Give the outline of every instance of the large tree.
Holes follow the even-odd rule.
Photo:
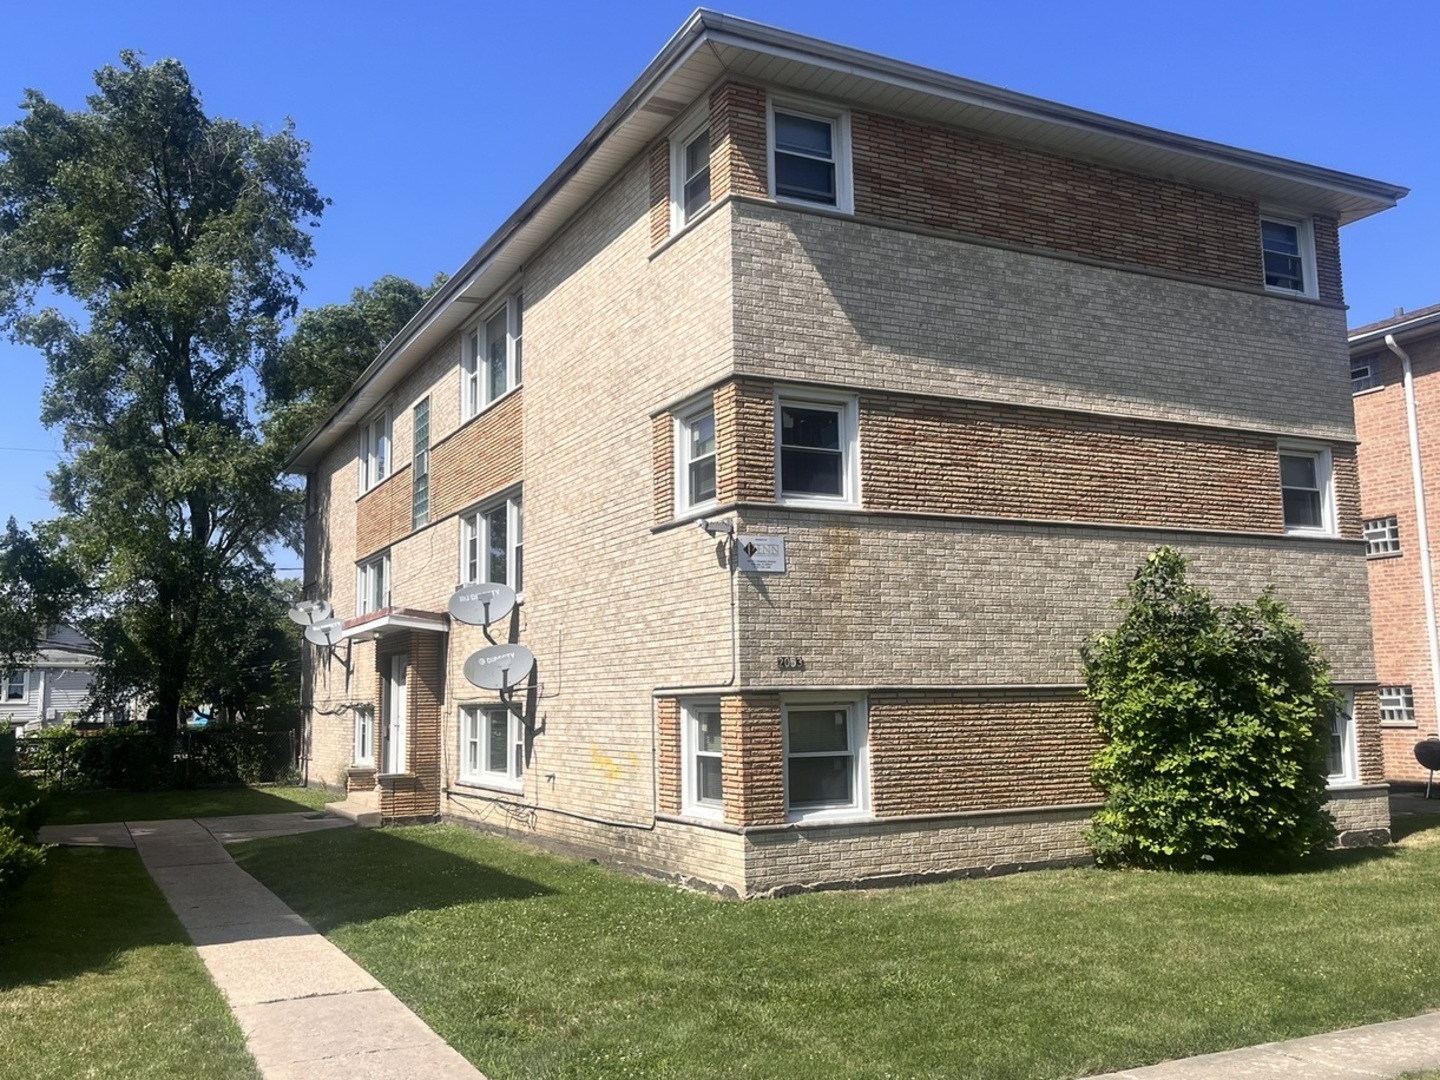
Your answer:
[[[303,311],[281,349],[268,358],[260,373],[270,410],[269,435],[279,445],[293,449],[307,432],[334,406],[376,356],[448,279],[441,273],[426,287],[397,276],[383,276],[368,287],[355,288],[348,304],[331,304]]]
[[[233,630],[215,615],[245,608],[235,591],[249,588],[266,565],[263,549],[283,537],[295,495],[275,481],[284,449],[263,438],[252,403],[257,373],[278,352],[282,323],[296,311],[299,277],[313,256],[310,232],[326,204],[306,177],[307,146],[289,125],[278,133],[207,116],[183,66],[172,59],[145,66],[133,53],[121,53],[121,63],[95,72],[96,92],[83,110],[69,111],[33,90],[26,92],[21,120],[0,130],[0,316],[17,339],[41,349],[50,370],[41,417],[62,429],[69,458],[51,477],[66,544],[97,588],[111,620],[103,640],[122,643],[126,669],[110,675],[152,694],[160,733],[173,733],[182,702],[206,691],[196,662]]]

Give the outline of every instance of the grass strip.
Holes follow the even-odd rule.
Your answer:
[[[703,1077],[817,1078],[1070,1077],[1406,1016],[1440,1005],[1440,978],[1421,943],[1432,938],[1440,864],[1440,831],[1418,831],[1395,849],[1331,854],[1305,873],[1267,875],[1060,871],[887,890],[803,895],[779,901],[734,903],[688,893],[459,828],[437,826],[379,831],[350,830],[252,842],[234,852],[242,864],[357,960],[494,1080],[529,1078]]]
[[[292,812],[323,809],[325,803],[335,801],[340,797],[322,788],[283,787],[263,788],[235,787],[190,789],[148,792],[109,791],[57,792],[47,796],[46,824],[61,825]]]
[[[81,1077],[126,1080],[259,1080],[236,1021],[179,924],[133,850],[60,848],[50,851],[45,865],[0,910],[0,1074],[28,1080],[74,1080]]]

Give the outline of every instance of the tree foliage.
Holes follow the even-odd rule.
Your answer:
[[[271,415],[269,435],[277,445],[292,448],[334,406],[373,360],[444,283],[447,276],[439,274],[428,287],[394,276],[383,276],[372,285],[355,289],[348,304],[331,304],[303,311],[281,349],[269,357],[260,372]]]
[[[1151,552],[1133,580],[1123,621],[1114,632],[1099,635],[1083,649],[1088,695],[1097,705],[1097,723],[1104,744],[1092,763],[1093,780],[1107,795],[1090,833],[1101,862],[1186,868],[1208,865],[1262,865],[1302,857],[1324,847],[1334,837],[1334,825],[1325,809],[1329,710],[1340,706],[1331,689],[1327,666],[1284,607],[1268,590],[1253,604],[1222,608],[1207,592],[1187,582],[1185,559],[1171,547]]]
[[[41,418],[62,429],[70,458],[51,476],[64,539],[88,579],[98,586],[109,621],[101,642],[125,663],[109,675],[152,694],[162,732],[172,731],[182,701],[205,689],[196,682],[201,655],[221,654],[229,626],[215,615],[232,611],[266,566],[262,549],[282,538],[298,497],[275,480],[285,449],[265,440],[250,402],[257,372],[277,355],[283,321],[295,313],[300,272],[313,257],[310,232],[325,204],[304,174],[308,149],[289,126],[274,134],[206,114],[182,64],[170,59],[146,66],[132,53],[121,53],[121,64],[100,69],[87,109],[71,111],[27,90],[21,120],[0,131],[0,316],[17,339],[43,351],[49,370]],[[64,312],[47,301],[62,297]]]
[[[20,529],[12,516],[0,538],[0,672],[24,666],[35,655],[46,632],[72,615],[86,593],[80,573],[64,551],[54,547],[52,530],[37,534]]]

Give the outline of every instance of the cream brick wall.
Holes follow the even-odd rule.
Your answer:
[[[735,203],[736,368],[744,374],[1109,412],[1353,440],[1343,310],[1237,289],[1201,285],[777,208],[747,200]]]
[[[1019,869],[1089,862],[1092,853],[1082,838],[1095,807],[1074,807],[1049,810],[967,815],[934,819],[784,828],[746,833],[746,897],[774,895],[807,889],[896,883],[951,876],[991,874]]]
[[[537,706],[543,731],[533,745],[525,792],[544,822],[551,807],[637,825],[650,822],[655,806],[655,741],[651,694],[658,684],[719,682],[730,676],[730,583],[711,542],[694,529],[650,535],[653,496],[650,412],[703,387],[730,370],[732,330],[729,208],[721,207],[659,253],[652,253],[648,221],[649,174],[642,159],[528,268],[526,279],[526,628],[522,639],[537,653],[541,689]]]
[[[1191,559],[1192,579],[1226,601],[1251,601],[1270,584],[1324,650],[1340,683],[1373,681],[1364,564],[1353,543],[1177,534],[1081,528],[757,510],[744,513],[744,530],[785,537],[788,573],[741,575],[740,598],[743,686],[868,686],[1078,683],[1081,679],[1079,646],[1088,635],[1114,627],[1133,573],[1154,546],[1171,542]],[[777,671],[776,656],[803,656],[804,671]]]
[[[1339,834],[1338,846],[1360,846],[1388,842],[1391,822],[1389,811],[1388,788],[1382,785],[1332,789],[1327,807],[1335,821]]]

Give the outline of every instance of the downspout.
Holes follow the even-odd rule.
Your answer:
[[[1385,346],[1402,362],[1402,368],[1412,476],[1417,524],[1417,539],[1420,549],[1420,562],[1426,619],[1432,687],[1432,703],[1435,703],[1437,730],[1440,730],[1440,634],[1437,630],[1437,617],[1431,553],[1429,540],[1425,490],[1423,481],[1417,413],[1411,358],[1398,344],[1393,334],[1386,334],[1384,338]]]

